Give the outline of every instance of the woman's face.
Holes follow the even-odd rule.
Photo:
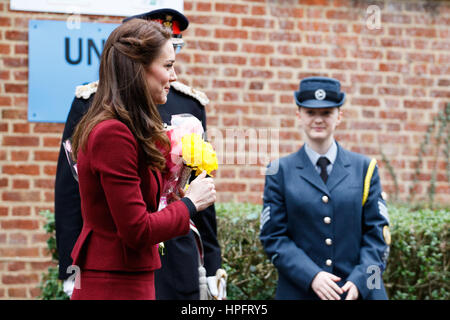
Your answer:
[[[155,104],[165,104],[167,100],[167,96],[169,92],[170,88],[170,83],[177,80],[176,74],[174,68],[175,58],[175,54],[172,43],[169,39],[163,46],[160,54],[149,66],[146,71],[146,75],[147,81],[150,91],[151,96]]]
[[[297,112],[298,119],[300,120],[300,125],[304,132],[308,140],[312,142],[319,143],[325,142],[332,138],[333,138],[335,130],[337,126],[341,121],[341,111],[337,108],[307,108],[301,107]]]

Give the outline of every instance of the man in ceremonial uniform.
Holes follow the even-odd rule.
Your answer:
[[[301,80],[299,91],[295,91],[295,100],[298,107],[297,116],[304,134],[305,145],[298,151],[269,165],[279,169],[266,177],[261,222],[260,239],[267,254],[278,271],[277,299],[387,299],[381,273],[386,269],[390,241],[388,213],[381,187],[376,161],[343,148],[334,139],[335,130],[342,118],[341,107],[345,100],[345,93],[340,92],[340,83],[333,78],[312,77]]]
[[[67,271],[72,262],[70,254],[82,228],[82,221],[78,183],[73,176],[63,147],[61,146],[58,160],[55,187],[55,208],[56,238],[59,257],[59,278],[63,280],[66,293],[71,294],[74,284],[72,280],[67,280],[70,275]],[[155,290],[157,299],[199,299],[200,295],[199,278],[199,253],[194,232],[192,230],[188,235],[176,238],[165,242],[165,254],[161,256],[162,268],[155,272]],[[214,205],[194,216],[193,220],[200,235],[203,246],[204,267],[206,271],[210,292],[213,296],[219,294],[217,286],[218,281],[217,277],[226,278],[225,272],[221,269],[221,251],[217,239],[215,206]],[[206,133],[206,115],[205,108],[209,101],[206,95],[179,82],[172,82],[166,104],[157,107],[164,123],[169,123],[173,114],[190,113],[201,121]],[[172,41],[176,54],[184,45],[181,33],[188,27],[188,20],[184,15],[173,9],[160,9],[124,19],[125,23],[128,19],[139,18],[157,21],[172,29],[173,35]],[[69,139],[72,135],[76,126],[91,104],[97,88],[98,81],[76,87],[76,95],[68,115],[63,134],[62,141]]]

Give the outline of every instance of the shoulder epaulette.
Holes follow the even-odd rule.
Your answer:
[[[179,91],[196,99],[204,106],[206,106],[209,102],[209,100],[205,93],[192,88],[180,82],[176,81],[175,82],[171,82],[171,87],[178,91]]]
[[[85,85],[80,85],[76,87],[75,96],[78,98],[89,99],[90,96],[97,91],[98,85],[98,81],[98,80]]]

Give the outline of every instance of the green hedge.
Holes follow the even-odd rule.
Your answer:
[[[450,224],[450,210],[446,209],[435,210],[427,209],[414,210],[402,205],[389,204],[391,238],[392,240],[388,265],[383,277],[390,299],[450,299],[449,244],[448,228]],[[228,299],[272,299],[275,293],[277,276],[274,268],[264,253],[259,240],[259,215],[262,207],[258,205],[226,203],[216,205],[218,224],[218,237],[222,248],[223,266],[228,273]]]
[[[385,285],[390,299],[450,299],[449,242],[448,228],[450,224],[450,209],[433,210],[429,209],[411,209],[406,206],[389,204],[389,211],[391,223],[391,235],[392,241],[387,270],[384,274]],[[277,277],[277,272],[264,253],[259,238],[259,217],[261,210],[261,205],[224,203],[218,203],[216,207],[218,226],[218,238],[222,248],[223,266],[229,275],[227,290],[229,300],[238,299],[273,299],[275,293]],[[40,285],[41,293],[40,299],[66,299],[67,297],[62,290],[62,283],[57,278],[57,269],[52,266],[44,276]],[[57,261],[54,238],[54,215],[49,212],[43,213],[47,220],[46,230],[51,236],[48,241],[49,249],[56,263]]]

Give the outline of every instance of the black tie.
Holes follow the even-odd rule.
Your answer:
[[[330,161],[325,157],[320,157],[317,162],[317,164],[320,168],[321,169],[320,176],[325,183],[326,183],[328,177],[327,168],[328,164],[330,164]]]

